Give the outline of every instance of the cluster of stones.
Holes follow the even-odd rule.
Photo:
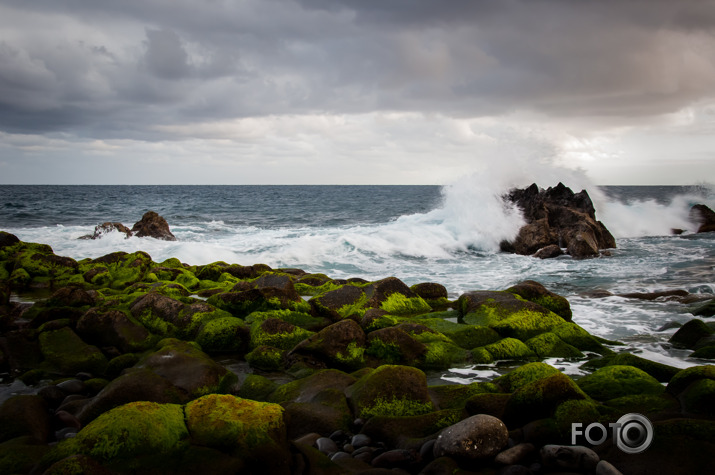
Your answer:
[[[142,216],[141,220],[135,223],[131,229],[121,223],[108,221],[96,226],[92,234],[80,237],[79,239],[92,240],[99,239],[108,234],[114,232],[118,232],[124,234],[126,238],[133,237],[151,237],[157,239],[175,242],[176,238],[170,230],[168,223],[164,218],[153,211],[148,211]]]
[[[443,286],[431,282],[409,287],[395,277],[369,282],[359,279],[339,280],[294,269],[272,269],[265,265],[244,266],[220,262],[193,267],[172,259],[156,264],[145,252],[115,253],[96,259],[75,260],[55,255],[49,246],[22,242],[12,235],[0,232],[0,372],[28,394],[10,397],[0,405],[0,473],[8,473],[336,473],[453,473],[459,469],[475,473],[611,473],[642,466],[645,474],[713,463],[715,375],[712,365],[679,370],[625,353],[614,354],[607,342],[591,335],[573,322],[568,301],[530,280],[503,291],[474,291],[450,301]],[[614,422],[626,412],[646,413],[657,428],[652,449],[643,454],[622,456],[611,439],[596,447],[571,447],[571,423]],[[524,364],[491,382],[462,385],[429,385],[424,371],[505,359]],[[539,360],[546,357],[579,358],[590,354],[589,375],[575,380]],[[48,297],[33,304],[11,301],[9,293],[45,289]],[[247,362],[234,372],[216,361],[229,358]]]

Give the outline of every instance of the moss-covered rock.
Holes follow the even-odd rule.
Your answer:
[[[542,284],[532,280],[526,280],[505,290],[519,296],[524,299],[537,304],[551,311],[560,316],[567,321],[571,321],[572,313],[569,303],[567,299],[546,289]]]
[[[299,343],[287,356],[294,359],[304,356],[316,359],[315,365],[328,366],[351,370],[364,365],[364,356],[366,337],[360,325],[351,319],[345,319],[329,326]]]
[[[406,366],[384,365],[364,376],[346,390],[348,400],[356,416],[366,418],[378,415],[407,416],[418,415],[431,412],[434,408],[429,396],[425,374],[418,369]]]
[[[188,401],[189,397],[185,391],[175,386],[165,378],[146,368],[139,368],[130,370],[108,383],[97,395],[86,402],[76,413],[77,418],[85,425],[111,409],[136,401],[148,401],[163,404],[167,403],[176,404],[182,404]]]
[[[28,436],[36,443],[46,443],[50,434],[51,424],[47,403],[42,397],[35,395],[15,395],[4,401],[0,407],[0,443],[19,437]]]
[[[517,427],[534,420],[552,417],[557,407],[565,401],[587,399],[587,395],[583,391],[572,379],[560,372],[534,381],[524,385],[515,391],[510,397],[505,408],[504,418],[509,427]]]
[[[673,345],[682,348],[686,348],[693,349],[700,339],[707,337],[713,334],[713,330],[703,321],[699,319],[692,319],[684,324],[669,340]]]
[[[343,390],[356,382],[354,377],[341,371],[333,369],[327,369],[318,371],[306,377],[287,383],[281,385],[270,394],[268,401],[281,404],[286,404],[292,402],[310,402],[324,390],[330,388]]]
[[[275,318],[312,332],[318,331],[328,326],[333,322],[323,317],[316,317],[304,312],[293,311],[286,309],[281,310],[275,310],[264,312],[254,312],[250,314],[245,318],[245,322],[249,325],[259,320],[263,321],[269,318]]]
[[[619,354],[608,355],[601,358],[590,360],[583,364],[582,367],[591,370],[596,370],[607,366],[616,365],[623,365],[632,366],[644,371],[661,382],[666,382],[670,381],[672,377],[681,370],[678,368],[661,363],[651,361],[633,354],[627,353],[617,353]]]
[[[224,352],[238,352],[245,351],[248,347],[248,343],[250,331],[247,325],[240,318],[229,316],[212,319],[204,323],[200,328],[196,337],[196,341],[201,346],[203,350],[209,353]]]
[[[50,451],[50,447],[46,445],[39,445],[34,442],[26,441],[21,438],[16,439],[0,444],[0,473],[9,474],[32,473],[39,461]]]
[[[287,350],[294,348],[297,344],[315,334],[314,333],[296,326],[277,318],[268,318],[263,320],[259,319],[255,319],[251,325],[250,334],[250,345],[253,349],[259,346],[270,346]]]
[[[664,392],[665,388],[654,378],[636,367],[621,365],[613,365],[604,367],[589,375],[585,376],[578,380],[578,386],[587,394],[595,399],[602,401],[609,400],[628,395],[646,394],[653,395],[658,395]]]
[[[99,308],[92,308],[81,317],[77,324],[77,333],[87,342],[103,347],[115,347],[123,352],[134,352],[147,350],[157,344],[158,338],[152,334],[129,314],[123,311],[114,309],[110,310],[103,310]]]
[[[559,373],[559,370],[543,362],[531,362],[521,366],[500,377],[492,381],[506,392],[514,392],[525,385],[546,377]]]
[[[415,339],[406,332],[396,327],[389,327],[383,329],[377,330],[370,333],[367,338],[367,343],[366,354],[376,358],[384,363],[393,364],[401,363],[411,365],[417,365],[424,356],[427,351],[427,347],[422,343]]]
[[[67,326],[58,330],[45,332],[39,334],[40,349],[45,359],[44,364],[49,371],[54,371],[60,374],[71,375],[81,372],[87,372],[94,375],[103,375],[108,363],[106,358],[97,347],[86,344]]]
[[[666,388],[668,392],[674,395],[678,395],[691,384],[696,381],[702,379],[706,379],[715,380],[715,365],[702,365],[687,368],[680,371],[671,379]]]
[[[208,303],[220,309],[227,311],[236,317],[243,318],[253,312],[285,309],[304,312],[310,311],[310,305],[303,300],[296,292],[272,287],[267,288],[252,288],[247,290],[224,292],[209,297]]]
[[[210,393],[228,393],[237,381],[237,376],[212,359],[197,347],[197,345],[173,339],[166,339],[159,342],[156,351],[143,358],[137,366],[147,368],[158,375],[168,380],[175,386],[184,390],[192,397],[198,397]]]
[[[573,423],[581,423],[584,427],[601,420],[601,415],[598,409],[598,405],[593,401],[588,399],[570,399],[558,405],[554,413],[554,418],[561,434],[567,436],[571,431]]]
[[[431,282],[425,282],[416,284],[410,287],[410,290],[423,299],[428,305],[434,309],[445,309],[451,306],[451,302],[448,299],[448,293],[446,288],[442,284]]]
[[[245,355],[246,361],[254,368],[260,369],[264,371],[277,371],[283,369],[284,365],[285,350],[271,346],[266,345],[262,345],[255,348],[250,352]]]
[[[524,343],[539,357],[542,358],[550,357],[571,358],[578,358],[583,357],[583,353],[573,346],[566,343],[553,333],[546,332],[529,339]]]
[[[187,404],[185,409],[187,426],[194,444],[216,448],[249,461],[249,466],[260,467],[267,472],[289,473],[290,455],[287,447],[286,428],[283,416],[283,408],[276,404],[252,401],[229,395],[208,395]]]
[[[681,402],[683,412],[687,414],[703,415],[711,417],[715,416],[715,380],[703,378],[693,382],[680,393],[678,398]]]
[[[463,409],[467,400],[474,396],[479,394],[494,393],[499,391],[499,387],[494,384],[485,382],[475,382],[468,384],[453,384],[433,386],[429,386],[429,394],[436,407],[440,409]]]
[[[186,449],[189,439],[189,432],[185,423],[183,406],[173,404],[159,404],[152,402],[139,401],[127,404],[113,409],[103,414],[81,430],[76,437],[61,445],[58,450],[66,455],[77,454],[84,454],[112,467],[128,469],[136,469],[140,467],[142,458],[170,457]]]
[[[351,285],[344,285],[339,288],[327,292],[310,299],[309,303],[312,310],[311,313],[316,316],[323,317],[335,322],[353,315],[360,317],[364,315],[368,298],[362,288]]]
[[[79,271],[82,272],[83,277],[86,282],[96,287],[107,287],[115,289],[123,289],[133,284],[143,280],[148,271],[153,265],[151,258],[148,254],[142,251],[138,251],[133,253],[119,252],[112,253],[95,259],[81,262],[79,266]]]
[[[590,351],[605,355],[612,354],[613,351],[605,347],[601,342],[578,325],[572,322],[565,322],[550,329],[550,332],[557,336],[566,343],[582,351]]]
[[[492,360],[513,360],[535,358],[536,354],[520,340],[513,338],[504,338],[496,342],[481,348],[490,355]],[[480,356],[477,351],[481,349],[476,349],[472,351],[476,361]]]
[[[242,383],[237,395],[242,398],[258,401],[267,401],[270,394],[274,392],[279,385],[275,382],[261,375],[251,373],[247,375],[245,379]]]

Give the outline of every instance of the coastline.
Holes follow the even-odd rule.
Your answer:
[[[226,403],[256,413],[269,412],[278,433],[259,429],[265,442],[284,456],[272,458],[276,471],[293,471],[296,450],[305,461],[315,457],[336,470],[364,471],[382,465],[417,473],[438,460],[484,474],[505,467],[496,458],[511,446],[533,445],[524,459],[543,464],[540,473],[548,473],[543,448],[554,443],[567,447],[572,423],[615,422],[626,413],[640,412],[656,422],[656,444],[664,443],[671,428],[694,423],[700,432],[710,430],[713,416],[709,410],[711,365],[680,370],[625,353],[614,353],[617,343],[596,338],[571,321],[569,301],[535,283],[504,290],[475,289],[451,301],[441,283],[423,283],[408,287],[397,278],[340,280],[295,269],[275,269],[259,264],[248,266],[220,263],[191,267],[171,258],[157,264],[146,252],[120,253],[79,261],[55,255],[48,246],[18,242],[3,233],[3,270],[13,269],[1,279],[14,287],[47,286],[54,290],[49,299],[30,306],[14,303],[3,313],[4,360],[12,365],[22,358],[8,352],[8,337],[36,341],[37,354],[26,359],[27,370],[17,376],[31,382],[49,381],[43,392],[79,379],[84,387],[69,401],[56,401],[51,422],[68,421],[60,452],[47,446],[46,459],[66,464],[70,452],[90,457],[88,462],[120,469],[143,458],[140,452],[105,453],[97,448],[99,424],[125,410],[125,418],[140,408],[159,415],[172,403],[190,412],[208,404],[217,418]],[[472,419],[481,413],[502,422],[508,437],[487,455],[457,454],[433,449],[440,435],[469,419],[473,431],[498,426],[494,420]],[[491,381],[459,385],[428,385],[424,370],[492,360],[521,361],[520,367]],[[213,439],[198,443],[222,454],[221,461],[250,466],[267,463],[263,451]],[[590,376],[574,380],[541,360],[553,356],[567,358],[590,353]],[[344,441],[360,435],[370,438],[370,464],[344,450],[321,452],[321,438]],[[598,457],[623,468],[643,463],[641,455],[621,456],[612,439],[594,448]],[[241,355],[252,372],[238,376],[215,363],[216,356]],[[668,455],[649,453],[646,465],[674,463]],[[195,450],[197,440],[180,436],[177,443],[186,451]],[[268,377],[277,371],[292,382],[280,384]],[[137,388],[136,383],[152,378],[161,386]],[[139,430],[126,420],[118,419],[128,431]],[[52,346],[72,340],[71,348],[56,349]],[[183,354],[179,367],[165,363]],[[47,394],[28,397],[48,404]],[[586,474],[596,466],[573,468]],[[408,443],[393,432],[410,434]],[[392,463],[378,458],[391,452]],[[532,432],[536,423],[541,427],[538,437]],[[47,433],[44,443],[58,438]]]

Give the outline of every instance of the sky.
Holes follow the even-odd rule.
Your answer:
[[[715,181],[715,0],[110,0],[0,0],[0,184],[446,184],[470,175],[496,175],[527,184],[576,175],[598,185],[699,184]]]

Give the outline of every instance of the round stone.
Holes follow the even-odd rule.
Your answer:
[[[490,458],[495,456],[507,445],[509,436],[508,429],[500,419],[486,414],[477,414],[444,429],[435,443],[434,452],[435,457],[449,456],[462,459],[477,460]]]

